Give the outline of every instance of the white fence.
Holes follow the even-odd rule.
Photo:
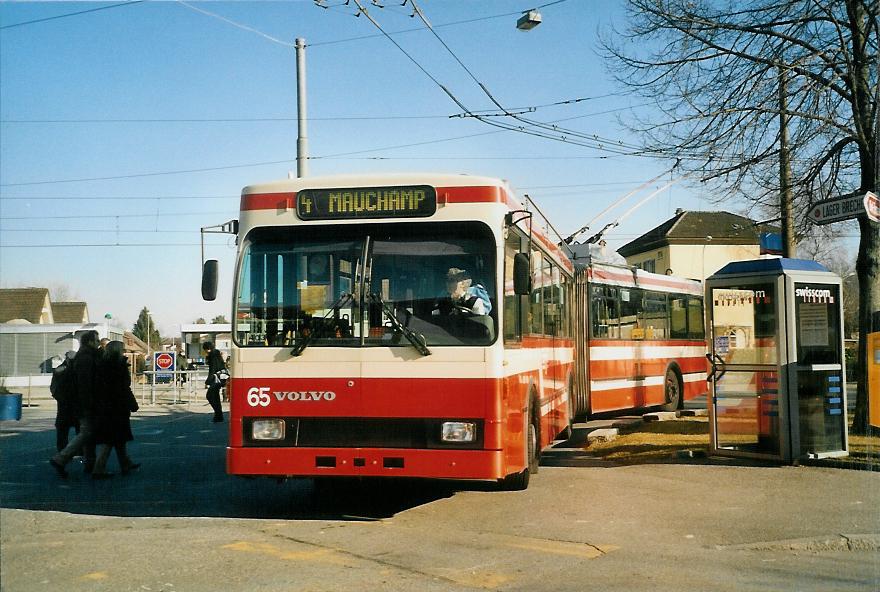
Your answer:
[[[204,400],[206,390],[205,381],[207,377],[207,368],[198,370],[176,371],[146,371],[142,373],[146,380],[133,386],[133,390],[141,403],[154,403],[188,404],[193,401]],[[221,399],[226,401],[226,391],[224,386],[221,390]]]

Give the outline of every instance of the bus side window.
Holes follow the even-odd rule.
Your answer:
[[[529,334],[536,335],[543,335],[543,289],[548,280],[543,275],[543,258],[541,252],[535,249],[531,253],[531,257],[533,284],[532,291],[529,297],[529,309],[528,330]]]
[[[523,296],[515,294],[513,279],[514,256],[521,251],[522,236],[511,229],[505,243],[504,266],[504,284],[503,307],[504,337],[505,342],[511,343],[520,342],[522,338],[522,304]]]
[[[660,292],[654,292],[646,291],[644,294],[644,310],[643,308],[644,321],[642,324],[646,332],[645,337],[648,339],[664,339],[669,337],[667,302],[667,294]]]
[[[559,322],[558,313],[558,300],[557,287],[559,279],[559,272],[558,268],[545,259],[543,265],[542,273],[545,283],[543,290],[544,334],[548,336],[553,336],[557,335]]]
[[[642,304],[642,290],[637,288],[620,288],[619,292],[620,296],[620,337],[623,339],[644,339],[644,329],[640,324],[640,311]]]
[[[686,338],[688,334],[687,327],[687,299],[683,296],[672,296],[669,303],[670,323],[670,338]]]
[[[608,286],[597,286],[593,285],[591,291],[592,311],[592,338],[608,338],[615,339],[619,337],[619,317],[617,295],[617,288]]]
[[[570,322],[570,318],[568,308],[568,297],[569,283],[567,275],[560,272],[558,280],[556,285],[558,294],[558,313],[560,317],[559,327],[557,335],[563,337],[571,337]]]
[[[704,324],[703,303],[701,298],[693,297],[689,297],[687,302],[688,330],[688,337],[691,339],[704,339],[705,335]]]

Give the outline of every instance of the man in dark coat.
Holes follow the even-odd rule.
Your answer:
[[[68,351],[62,363],[54,369],[50,385],[50,393],[57,403],[55,424],[56,430],[56,450],[60,453],[69,443],[69,432],[72,427],[77,435],[81,429],[77,415],[76,396],[76,386],[73,367],[73,361],[76,351]]]
[[[95,444],[94,440],[97,399],[96,392],[98,384],[97,365],[99,354],[99,337],[97,331],[91,330],[83,333],[80,337],[80,347],[74,359],[73,366],[76,383],[76,396],[74,401],[77,417],[80,423],[80,432],[66,447],[51,458],[49,462],[62,478],[67,478],[66,466],[80,449],[84,451],[86,459],[85,472],[91,472],[95,459]]]
[[[213,409],[214,413],[213,422],[218,423],[224,421],[220,396],[220,391],[223,385],[220,381],[215,378],[217,372],[226,368],[226,365],[220,352],[214,348],[214,344],[208,341],[203,344],[202,348],[206,353],[206,361],[208,368],[208,376],[206,380],[207,391],[206,397]]]

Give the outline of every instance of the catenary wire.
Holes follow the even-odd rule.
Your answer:
[[[61,19],[104,10],[141,3],[146,0],[131,0],[131,1],[79,11],[77,12],[69,13],[27,21],[12,24],[3,26],[0,26],[2,30],[14,28],[41,23],[54,20]]]

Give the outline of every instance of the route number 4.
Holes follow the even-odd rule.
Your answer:
[[[269,387],[251,387],[247,393],[247,403],[252,407],[261,406],[266,407],[270,404]]]

